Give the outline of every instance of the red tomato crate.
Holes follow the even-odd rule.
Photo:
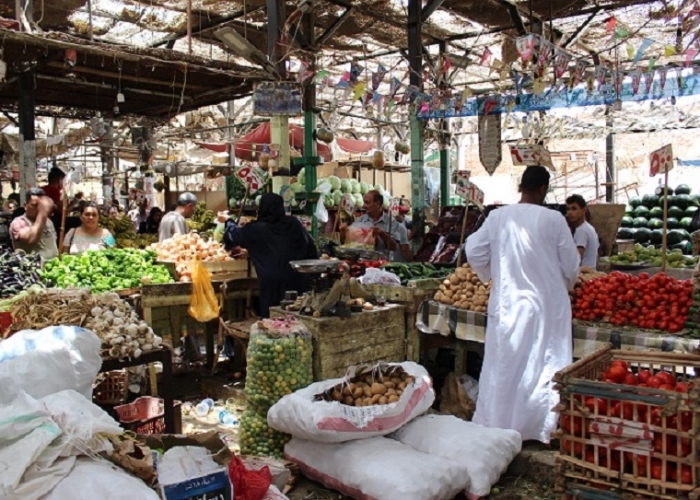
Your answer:
[[[164,403],[163,399],[147,396],[141,396],[131,403],[114,407],[118,415],[120,424],[127,430],[132,431],[137,434],[161,434],[165,431]],[[175,401],[175,434],[180,434],[182,431],[181,401]]]
[[[554,380],[561,399],[555,409],[559,414],[559,428],[553,435],[560,440],[560,449],[557,455],[557,488],[565,499],[607,500],[646,499],[670,500],[683,499],[700,500],[700,389],[696,384],[700,362],[700,355],[669,353],[657,351],[630,351],[614,350],[610,344],[556,374]],[[668,382],[661,388],[653,388],[661,382]],[[650,383],[646,386],[631,385],[635,383]]]

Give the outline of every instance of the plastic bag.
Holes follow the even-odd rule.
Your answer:
[[[229,463],[229,476],[234,488],[234,494],[235,500],[263,500],[267,494],[272,482],[272,476],[268,467],[265,466],[258,470],[248,470],[240,458],[234,455]]]
[[[396,274],[376,268],[367,268],[364,275],[357,280],[362,284],[367,285],[375,284],[393,286],[401,286],[401,279]]]
[[[192,273],[193,290],[189,309],[188,313],[199,322],[207,322],[218,318],[220,309],[211,281],[211,275],[208,271],[202,264],[200,259],[196,256]]]
[[[365,247],[368,249],[374,249],[375,240],[372,234],[372,227],[351,225],[348,228],[346,235],[345,244],[349,246],[358,247]]]

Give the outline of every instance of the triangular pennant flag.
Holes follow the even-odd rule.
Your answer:
[[[524,62],[528,62],[531,60],[534,53],[535,41],[535,34],[530,33],[530,34],[516,38],[516,49],[520,55]]]
[[[541,68],[545,68],[553,55],[554,50],[554,46],[549,42],[540,37],[538,52],[538,66]]]
[[[667,69],[662,67],[659,71],[659,87],[662,92],[664,91],[667,77]]]
[[[685,54],[685,67],[689,67],[691,63],[697,54],[698,50],[694,48],[688,48]]]
[[[360,99],[364,94],[365,93],[366,85],[364,82],[359,82],[357,83],[356,83],[353,89],[353,101]]]
[[[614,38],[619,39],[624,38],[629,35],[629,31],[623,27],[619,27],[615,32]]]
[[[383,97],[382,94],[379,93],[375,91],[370,102],[375,103],[378,101]]]
[[[654,79],[655,73],[654,71],[648,71],[644,73],[644,85],[645,94],[649,94],[651,91]]]
[[[480,63],[481,65],[485,65],[489,62],[492,55],[492,53],[488,48],[484,48],[484,50],[481,57]]]
[[[349,78],[350,83],[355,83],[358,79],[364,69],[364,67],[355,62],[353,62],[350,69]]]
[[[381,64],[379,64],[377,71],[372,74],[372,89],[376,91],[383,80],[388,70]]]
[[[387,106],[386,111],[386,115],[389,116],[396,105],[395,101],[392,99],[390,99]]]
[[[330,72],[329,71],[324,69],[325,70],[320,70],[317,74],[316,78],[316,82],[321,82],[330,75]]]
[[[617,21],[615,17],[611,17],[607,20],[606,25],[606,31],[608,34],[613,32],[614,29]]]
[[[399,79],[393,76],[390,84],[390,88],[389,97],[391,100],[395,96],[399,89],[401,85],[401,83]]]
[[[438,74],[438,78],[447,73],[447,71],[451,68],[452,64],[452,62],[450,58],[446,56],[445,55],[444,60],[442,66]]]
[[[559,50],[561,49],[556,49],[556,54],[554,58],[554,72],[557,78],[561,78],[568,69],[569,63],[573,57],[566,52]]]
[[[651,57],[649,61],[648,68],[650,71],[654,69],[656,61],[656,57]]]
[[[654,41],[648,38],[644,38],[644,39],[637,50],[633,60],[632,65],[635,66],[641,59],[645,51],[652,45],[653,45]]]
[[[639,88],[641,82],[642,74],[641,70],[636,70],[631,73],[630,72],[631,80],[631,85],[633,93],[633,95],[637,95]]]
[[[674,47],[669,45],[666,45],[664,48],[664,53],[665,57],[670,57],[676,54],[676,51]]]
[[[630,44],[632,43],[627,43],[626,46],[627,57],[628,59],[632,59],[634,57],[635,53],[634,47]]]

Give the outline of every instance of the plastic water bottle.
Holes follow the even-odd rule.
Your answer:
[[[226,426],[232,427],[237,425],[238,423],[236,416],[225,410],[224,410],[219,413],[219,422]]]
[[[209,414],[209,413],[214,406],[214,402],[212,398],[207,398],[202,401],[196,405],[196,412],[199,417],[203,417]]]

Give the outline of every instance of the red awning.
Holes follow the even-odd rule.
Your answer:
[[[264,145],[269,145],[271,142],[271,127],[269,122],[261,125],[247,134],[243,137],[235,142],[235,156],[243,160],[254,161],[262,151]],[[289,138],[290,146],[301,151],[304,155],[304,128],[291,124],[289,126]],[[321,143],[317,143],[317,153],[325,161],[329,161],[333,158],[329,146]]]
[[[376,149],[376,144],[372,141],[367,141],[337,137],[336,140],[340,148],[346,152],[351,153],[367,153],[373,149]]]
[[[228,144],[224,143],[215,143],[195,141],[194,142],[197,146],[203,148],[219,153],[223,153],[228,151]]]

